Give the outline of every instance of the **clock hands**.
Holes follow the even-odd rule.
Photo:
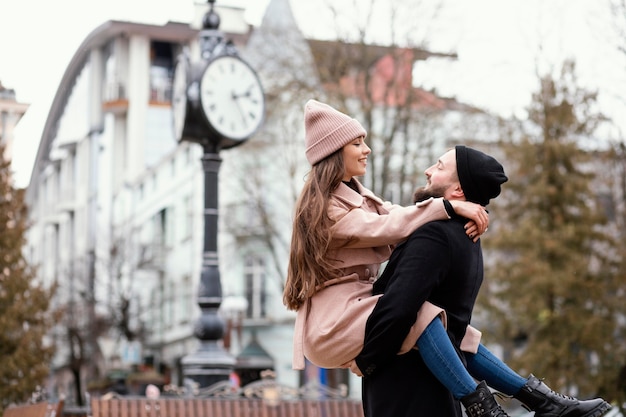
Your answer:
[[[244,124],[246,127],[248,123],[248,119],[241,103],[240,102],[240,98],[245,98],[255,102],[257,101],[252,98],[252,91],[251,91],[255,84],[251,84],[243,93],[237,93],[233,90],[231,93],[231,99],[235,102],[238,109],[242,118]],[[254,114],[250,113],[249,115],[253,118]]]
[[[243,111],[242,106],[239,100],[239,98],[247,96],[245,94],[243,95],[236,95],[234,91],[231,93],[231,97],[235,103],[238,110],[242,118],[243,123],[247,128],[247,121],[244,110]]]
[[[246,89],[244,93],[238,94],[237,95],[233,89],[232,94],[231,92],[233,100],[238,100],[239,98],[244,97],[250,98],[252,96],[252,92],[251,91],[254,87],[255,86],[254,84],[250,84],[250,86]]]

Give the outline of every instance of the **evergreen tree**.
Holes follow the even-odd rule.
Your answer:
[[[4,158],[4,146],[0,145],[0,415],[9,404],[25,402],[38,387],[43,385],[48,374],[48,365],[53,353],[53,347],[45,344],[45,335],[50,328],[55,316],[48,312],[49,303],[53,290],[44,288],[41,284],[36,282],[34,271],[26,262],[22,253],[27,225],[27,211],[23,201],[24,190],[13,188],[9,161]]]
[[[604,168],[601,172],[604,176],[603,185],[608,191],[604,202],[607,208],[608,216],[613,220],[611,223],[611,231],[615,237],[616,243],[615,251],[618,253],[618,259],[621,259],[618,265],[619,270],[618,275],[622,277],[622,281],[626,281],[626,143],[623,138],[621,142],[613,144],[612,151],[602,153],[605,170]],[[626,358],[623,351],[616,351],[615,355],[621,355],[622,361],[616,361],[616,366],[620,366],[616,382],[617,398],[619,404],[626,404]],[[622,286],[618,293],[623,300],[626,295],[626,287]]]
[[[484,239],[488,254],[485,259],[493,263],[488,267],[480,303],[498,312],[489,316],[499,341],[510,355],[507,360],[515,369],[545,378],[554,387],[583,397],[599,393],[609,398],[617,398],[616,373],[624,359],[624,336],[619,326],[619,318],[625,311],[617,264],[619,259],[594,188],[594,172],[602,168],[582,146],[593,134],[602,116],[594,110],[596,94],[577,87],[574,62],[565,62],[559,78],[542,77],[539,91],[534,94],[529,109],[529,120],[522,123],[522,136],[506,144],[506,169],[509,179],[502,197],[493,204],[498,209],[488,236]]]

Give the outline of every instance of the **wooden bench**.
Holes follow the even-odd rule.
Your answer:
[[[353,399],[296,399],[273,401],[255,398],[168,398],[164,397],[154,400],[143,398],[124,397],[120,398],[109,398],[97,397],[91,399],[91,417],[245,417],[363,417],[361,402]]]
[[[33,404],[26,404],[9,406],[4,412],[2,417],[62,417],[63,401],[59,401],[58,403],[41,402]]]

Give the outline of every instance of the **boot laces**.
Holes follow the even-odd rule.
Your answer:
[[[576,401],[576,398],[551,390],[552,391],[550,391],[552,395],[562,398],[567,400]]]
[[[550,389],[550,394],[555,395],[553,396],[559,397],[563,399],[573,401],[577,401],[577,399],[568,395],[560,393],[561,392],[555,392],[554,390]],[[544,379],[542,377],[541,381],[543,384]]]
[[[496,411],[493,417],[509,417],[509,415],[498,405],[497,409],[494,411]]]
[[[508,401],[515,397],[511,396],[513,395],[508,395],[498,391],[494,391],[493,394],[497,397],[501,399],[501,400]],[[494,417],[510,417],[498,403],[498,408]],[[524,406],[523,402],[521,406]]]

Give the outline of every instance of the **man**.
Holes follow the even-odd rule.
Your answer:
[[[415,231],[405,243],[396,248],[384,273],[374,286],[375,293],[384,293],[367,322],[364,348],[356,360],[356,374],[365,374],[363,391],[364,409],[368,417],[393,416],[460,416],[459,398],[470,417],[508,417],[493,397],[486,383],[519,400],[538,417],[599,417],[611,407],[601,398],[583,401],[556,393],[533,375],[526,379],[517,374],[480,344],[476,353],[460,353],[460,347],[483,277],[482,254],[480,244],[469,243],[463,226],[467,219],[457,218],[449,221],[430,223]],[[501,166],[494,158],[474,149],[458,146],[442,156],[436,164],[426,170],[427,185],[416,191],[415,200],[419,201],[432,197],[444,197],[449,200],[468,200],[485,206],[500,193],[500,187],[507,179]],[[399,356],[395,353],[415,318],[418,309],[426,299],[447,311],[448,334],[441,325],[430,324],[426,342],[426,330],[418,342],[419,351]],[[468,372],[471,368],[472,375],[485,380],[478,385]],[[428,357],[429,368],[424,364],[423,357]]]
[[[446,333],[442,330],[437,342],[423,345],[418,341],[421,352],[413,351],[403,355],[397,355],[399,347],[412,324],[422,303],[427,300],[447,311],[448,336],[465,367],[470,360],[473,364],[472,368],[493,383],[501,386],[502,391],[518,399],[538,417],[599,417],[610,409],[610,405],[600,398],[583,401],[556,393],[532,375],[526,381],[485,350],[480,354],[463,353],[459,347],[471,318],[475,301],[483,279],[483,263],[480,242],[474,243],[466,237],[464,226],[466,219],[454,218],[449,221],[438,221],[429,223],[416,230],[406,241],[395,249],[383,274],[374,285],[374,293],[383,294],[367,321],[364,348],[354,361],[363,375],[363,403],[365,415],[369,417],[435,416],[440,417],[461,416],[459,404],[450,391],[439,382],[445,379],[448,386],[462,387],[464,394],[456,393],[470,417],[506,417],[484,381],[476,386],[467,372],[459,372],[451,362],[442,361],[440,368],[432,370],[441,378],[435,378],[421,358],[428,350],[440,357],[444,357]],[[416,202],[432,197],[443,197],[449,200],[468,200],[485,206],[500,193],[501,184],[507,181],[503,168],[495,159],[479,151],[463,146],[458,146],[443,155],[436,164],[426,170],[427,185],[417,190],[414,197]],[[479,356],[486,360],[478,370],[476,360]],[[455,357],[452,351],[447,357]]]
[[[426,367],[418,351],[396,356],[403,339],[414,322],[419,307],[427,300],[447,311],[448,335],[461,356],[460,343],[471,320],[472,311],[483,277],[483,262],[480,244],[472,242],[465,234],[464,226],[466,219],[454,218],[448,221],[431,222],[419,228],[402,244],[395,249],[382,275],[374,285],[374,293],[384,293],[367,321],[364,348],[354,361],[363,374],[363,404],[366,416],[434,416],[438,417],[461,416],[460,404]],[[422,200],[432,196],[443,197],[449,200],[466,200],[485,204],[500,194],[501,186],[507,179],[502,167],[494,158],[472,149],[458,146],[444,154],[437,163],[426,171],[427,185],[416,191],[416,200]]]

